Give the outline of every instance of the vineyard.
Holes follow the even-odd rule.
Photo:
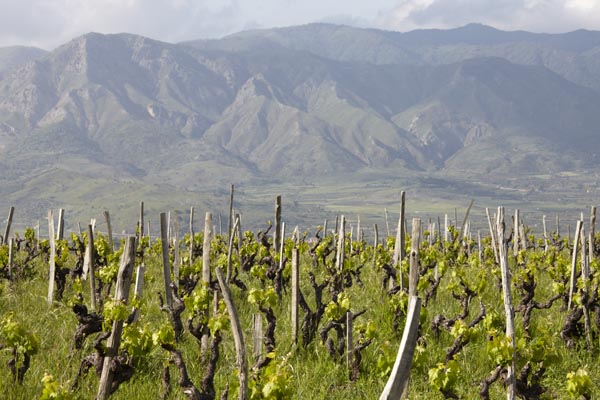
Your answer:
[[[110,215],[105,212],[108,230],[103,233],[92,224],[75,233],[65,234],[62,209],[57,219],[49,211],[47,236],[41,239],[39,229],[11,232],[12,208],[0,244],[0,364],[0,397],[10,399],[291,399],[371,399],[380,398],[443,399],[592,399],[600,386],[600,365],[597,360],[600,343],[600,236],[595,233],[595,208],[569,228],[543,223],[543,232],[535,234],[518,211],[509,216],[502,207],[487,213],[487,228],[474,233],[469,222],[469,208],[459,221],[405,220],[403,193],[397,229],[393,235],[381,235],[378,228],[342,216],[304,233],[286,226],[278,197],[273,220],[257,232],[243,231],[240,216],[230,212],[227,229],[217,233],[210,213],[205,214],[203,232],[194,232],[194,211],[190,209],[188,229],[160,214],[161,236],[151,239],[145,232],[143,206],[135,235],[116,240],[110,229]]]

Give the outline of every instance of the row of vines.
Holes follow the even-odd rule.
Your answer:
[[[562,237],[557,230],[536,236],[517,215],[503,237],[487,232],[472,233],[464,223],[441,234],[432,223],[410,235],[365,240],[359,227],[351,234],[343,217],[331,228],[285,234],[285,225],[267,223],[259,232],[242,232],[237,219],[224,234],[215,234],[209,225],[203,232],[188,231],[152,239],[138,230],[136,236],[113,243],[111,235],[92,230],[41,240],[30,227],[0,244],[0,362],[9,368],[0,368],[0,397],[14,399],[160,398],[165,399],[316,399],[379,398],[392,370],[409,311],[409,286],[421,300],[419,326],[408,386],[403,389],[408,398],[485,399],[505,397],[513,365],[516,397],[524,399],[562,398],[591,399],[598,388],[600,333],[600,236],[593,234],[593,224],[577,223],[577,238]],[[500,246],[506,248],[515,319],[514,341],[507,336],[499,255]],[[409,282],[411,248],[419,280]],[[50,264],[54,269],[50,305],[47,301]],[[103,373],[111,377],[102,390]]]

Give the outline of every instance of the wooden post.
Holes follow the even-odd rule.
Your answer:
[[[281,242],[281,197],[279,194],[276,198],[275,215],[275,223],[274,238],[273,245],[275,250],[279,249]]]
[[[499,206],[498,211],[497,227],[499,242],[499,254],[502,280],[503,296],[506,318],[506,336],[512,341],[512,362],[507,369],[507,400],[514,400],[516,393],[516,377],[515,373],[516,367],[516,342],[514,322],[514,309],[512,304],[511,289],[511,281],[510,272],[508,266],[507,246],[503,239],[505,227],[504,220],[504,208]]]
[[[297,344],[298,340],[298,313],[299,291],[299,251],[295,246],[292,250],[292,265],[291,288],[291,313],[292,335],[293,344]]]
[[[166,220],[167,242],[170,243],[171,241],[171,213],[169,210],[167,213]]]
[[[112,228],[109,211],[105,210],[103,213],[106,221],[107,227],[107,231],[108,239],[110,250],[112,253],[114,250],[114,244],[113,239]]]
[[[15,208],[14,206],[10,206],[9,213],[6,221],[6,225],[3,238],[3,242],[2,243],[6,244],[9,242],[10,232],[12,222]]]
[[[403,281],[402,276],[401,263],[405,256],[405,226],[404,222],[405,218],[405,193],[406,192],[402,191],[400,197],[401,202],[400,209],[400,214],[397,228],[395,245],[394,250],[393,266],[397,269],[398,275],[398,284],[402,290],[403,286]],[[390,282],[392,279],[390,277]]]
[[[230,195],[229,211],[228,230],[228,240],[230,240],[233,235],[233,230],[232,232],[233,224],[233,217],[234,219],[233,212],[234,192],[234,186],[235,185],[231,184]]]
[[[462,240],[467,231],[466,232],[466,228],[468,228],[468,224],[467,224],[470,211],[474,202],[474,199],[471,199],[468,207],[465,214],[463,221],[461,225],[460,231],[458,239]]]
[[[107,342],[106,354],[103,361],[103,366],[97,395],[95,399],[104,400],[108,398],[110,394],[114,372],[111,366],[113,358],[117,356],[120,344],[124,321],[118,320],[113,322],[111,334]],[[115,300],[127,304],[135,260],[135,237],[131,236],[127,238],[126,244],[119,269],[116,288]]]
[[[140,203],[139,228],[138,237],[138,243],[140,243],[144,235],[144,203],[142,200]]]
[[[323,239],[327,237],[327,219],[324,220],[323,231]]]
[[[390,232],[388,218],[387,208],[384,208],[385,219],[386,225],[386,230],[387,234],[386,239],[390,236]]]
[[[55,273],[55,263],[56,247],[54,227],[54,220],[53,215],[51,209],[48,212],[49,236],[50,245],[49,266],[49,283],[47,300],[50,307],[53,302],[54,289]]]
[[[486,215],[490,232],[491,240],[491,242],[496,263],[499,263],[498,249],[497,244],[496,233],[492,225],[492,221],[490,217],[489,208],[486,207]]]
[[[515,212],[513,228],[513,254],[515,257],[518,255],[519,249],[519,241],[520,237],[519,232],[519,210],[517,209],[516,208]]]
[[[542,220],[543,227],[544,245],[544,253],[547,253],[549,249],[549,241],[547,232],[546,221],[546,215],[543,215]]]
[[[336,267],[338,271],[342,270],[344,265],[345,249],[345,218],[343,214],[340,220],[340,224],[339,228],[337,248],[336,255]]]
[[[575,236],[573,244],[572,259],[570,279],[569,290],[568,307],[569,311],[571,308],[572,300],[576,287],[576,267],[578,247],[579,243],[582,226],[583,221],[578,220],[576,225],[576,229]]]
[[[237,230],[238,240],[238,256],[241,252],[243,239],[243,234],[241,224],[241,218],[239,213],[237,213],[236,212],[235,217],[238,222]]]
[[[263,351],[263,325],[262,316],[259,312],[253,315],[253,358],[255,363],[262,355]]]
[[[192,266],[193,264],[194,241],[194,234],[195,236],[193,224],[194,222],[194,209],[193,205],[190,209],[189,230],[190,235],[189,254],[189,265]]]
[[[589,253],[589,260],[590,264],[594,259],[595,253],[595,233],[596,211],[596,206],[592,206],[591,208],[590,221],[590,225],[589,230],[590,230]]]
[[[353,342],[353,314],[349,309],[346,313],[346,366],[349,370],[352,364]]]
[[[449,240],[449,221],[448,214],[445,214],[444,221],[444,242],[448,242]]]
[[[396,400],[401,398],[402,393],[408,382],[413,357],[418,337],[418,331],[420,316],[421,301],[418,297],[412,296],[409,300],[407,318],[401,341],[393,369],[381,395],[378,400]]]
[[[357,241],[360,242],[362,241],[361,227],[360,220],[360,215],[358,215],[357,218],[357,231],[356,238],[357,236]]]
[[[8,243],[9,243],[8,264],[8,279],[12,284],[12,274],[14,259],[14,238],[10,238]]]
[[[180,258],[180,254],[179,231],[179,214],[178,210],[174,210],[174,252],[173,275],[173,282],[177,290],[179,289],[179,278]]]
[[[246,352],[243,338],[243,334],[237,311],[229,288],[225,281],[220,267],[216,267],[215,269],[220,288],[229,314],[234,339],[234,343],[236,351],[236,358],[239,371],[239,391],[238,400],[247,400],[249,396],[248,392],[247,377],[247,373]]]
[[[56,234],[56,240],[62,240],[64,236],[64,212],[65,210],[61,208],[59,211],[58,224],[58,228]]]
[[[145,271],[145,266],[143,263],[137,267],[136,278],[134,292],[134,298],[137,300],[141,300],[143,292],[143,287]],[[139,310],[136,306],[133,311],[133,322],[136,322],[139,318]]]
[[[212,220],[212,215],[210,212],[206,212],[205,217],[204,235],[203,242],[203,254],[202,281],[208,286],[210,283],[211,276],[210,259],[210,255],[211,241],[213,233]]]
[[[93,312],[96,308],[96,298],[95,277],[94,240],[93,228],[91,224],[88,224],[88,244],[87,249],[88,257],[88,270],[90,289],[90,308]]]
[[[373,228],[374,230],[374,241],[373,250],[373,268],[375,268],[377,264],[377,256],[379,239],[378,234],[378,228],[377,224],[374,224]]]
[[[418,218],[414,218],[412,221],[412,229],[411,246],[410,261],[409,284],[409,296],[417,296],[417,289],[419,274],[419,265],[418,260],[419,250],[421,231],[421,220]]]
[[[171,273],[169,255],[169,251],[168,230],[166,214],[164,212],[160,214],[161,244],[162,248],[162,252],[163,274],[164,280],[165,296],[168,308],[172,310],[173,301],[171,289],[170,285],[171,281],[170,277]]]
[[[239,223],[239,218],[236,218],[234,224],[231,229],[231,233],[229,237],[227,260],[226,282],[229,284],[231,279],[232,273],[231,262],[233,250],[233,243],[236,233],[237,227]],[[239,241],[242,238],[238,238]]]

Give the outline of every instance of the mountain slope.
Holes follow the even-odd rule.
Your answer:
[[[242,33],[219,40],[171,44],[129,34],[107,35],[92,33],[79,37],[47,54],[12,70],[0,79],[0,167],[9,173],[0,180],[0,192],[11,201],[25,201],[37,210],[75,197],[79,186],[83,205],[95,190],[103,191],[97,202],[111,202],[110,188],[182,201],[192,193],[200,198],[233,182],[259,186],[275,182],[329,182],[343,176],[344,181],[374,176],[435,176],[439,179],[485,179],[489,173],[526,176],[596,169],[600,149],[600,93],[595,88],[596,71],[588,67],[597,59],[596,32],[576,32],[562,36],[499,31],[476,25],[450,31],[418,31],[404,34],[318,24],[308,26]],[[545,65],[566,52],[572,55],[571,64]],[[33,186],[44,180],[53,183],[36,197]],[[588,71],[589,84],[576,81],[586,79],[580,71]]]

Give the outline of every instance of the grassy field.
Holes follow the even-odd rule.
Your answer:
[[[394,294],[387,291],[383,266],[390,265],[394,241],[391,237],[380,242],[374,264],[372,245],[354,240],[350,253],[350,237],[346,241],[346,263],[342,272],[335,272],[334,241],[322,242],[319,248],[333,250],[324,260],[315,262],[309,251],[313,244],[301,244],[300,281],[302,291],[310,308],[315,309],[315,293],[310,283],[309,272],[315,275],[317,283],[326,282],[322,302],[326,308],[313,341],[306,345],[294,345],[291,337],[289,276],[292,241],[287,237],[282,300],[265,303],[276,317],[275,344],[270,367],[250,373],[250,384],[257,392],[254,398],[341,399],[377,398],[383,389],[397,352],[405,321],[407,298],[403,291]],[[480,261],[475,242],[448,244],[437,242],[430,247],[424,239],[419,252],[422,272],[418,295],[424,299],[433,286],[435,265],[440,275],[438,290],[421,312],[420,338],[411,373],[409,399],[445,398],[431,375],[442,370],[446,389],[462,399],[478,399],[481,382],[498,366],[505,366],[493,339],[504,335],[504,313],[498,268],[486,238]],[[516,308],[517,368],[518,372],[529,362],[532,369],[528,382],[532,383],[532,374],[543,369],[539,383],[543,389],[542,398],[580,398],[569,392],[567,374],[582,369],[588,374],[587,391],[594,394],[600,386],[600,368],[597,362],[598,327],[591,326],[591,341],[588,345],[583,335],[574,339],[574,345],[568,348],[560,334],[569,312],[564,306],[566,278],[570,261],[569,250],[560,239],[545,255],[538,239],[529,238],[530,248],[515,258],[509,250],[509,261],[513,276],[513,303]],[[10,283],[6,278],[6,252],[0,252],[0,318],[17,322],[39,340],[39,349],[33,356],[23,384],[16,384],[8,368],[0,369],[0,391],[7,399],[29,399],[42,397],[44,374],[50,374],[60,386],[69,388],[76,376],[81,359],[94,352],[92,344],[95,334],[85,340],[82,350],[74,351],[72,337],[78,324],[71,307],[81,287],[69,277],[63,298],[47,306],[47,254],[42,254],[29,264],[24,264],[24,251],[17,254],[15,266],[23,274]],[[161,373],[169,361],[169,354],[156,342],[130,362],[135,371],[131,380],[122,384],[112,397],[116,399],[155,398],[162,392]],[[354,343],[372,342],[361,352],[360,375],[352,382],[343,353],[334,358],[319,338],[319,331],[335,318],[340,309],[363,313],[354,322]],[[143,260],[147,268],[144,280],[144,294],[140,302],[140,320],[132,325],[153,333],[170,326],[167,313],[160,309],[157,292],[164,291],[160,247],[153,241]],[[249,299],[253,290],[265,293],[273,289],[275,282],[264,275],[267,266],[258,257],[248,272],[240,272],[239,278],[248,288],[231,287],[242,324],[248,359],[252,365],[252,320],[260,308]],[[233,339],[230,328],[224,328],[215,378],[217,397],[229,386],[229,398],[236,398],[238,381]],[[206,366],[196,339],[186,330],[175,346],[180,350],[187,365],[192,382],[199,386]],[[523,324],[523,311],[516,306],[524,299],[523,286],[530,270],[536,285],[534,300],[541,304],[557,294],[561,296],[549,309],[533,310],[528,334]],[[97,390],[98,377],[91,371],[82,377],[81,386],[67,395],[83,399],[93,398]],[[212,263],[223,265],[224,238],[217,236],[213,241]],[[269,257],[269,250],[248,236],[244,242],[243,253],[250,251]],[[444,357],[461,333],[468,340],[450,363]],[[177,386],[178,370],[171,364],[172,391],[166,398],[187,398]],[[491,386],[490,398],[504,398],[505,389],[499,381]],[[265,396],[264,387],[270,380],[281,387],[282,392]],[[457,321],[446,328],[434,329],[433,323],[441,317]],[[64,267],[74,269],[77,257],[72,252],[64,256]],[[190,276],[202,269],[199,254],[192,268],[181,272]],[[597,264],[593,263],[590,288],[597,292]],[[480,312],[480,303],[485,307],[485,317],[472,327],[467,327]],[[0,362],[5,364],[13,357],[6,347],[0,353]],[[89,304],[88,282],[83,282],[83,303]],[[466,296],[467,288],[473,292],[465,309],[459,298]],[[0,344],[8,344],[6,331],[0,330]],[[600,308],[590,302],[591,320]],[[182,316],[184,322],[193,315],[188,306]],[[234,255],[233,268],[239,268],[241,257]],[[315,228],[307,232],[307,239],[314,237]],[[338,277],[345,283],[334,290]],[[405,278],[409,265],[405,261],[403,271]],[[300,321],[306,313],[300,311]],[[327,337],[336,338],[331,331]]]

